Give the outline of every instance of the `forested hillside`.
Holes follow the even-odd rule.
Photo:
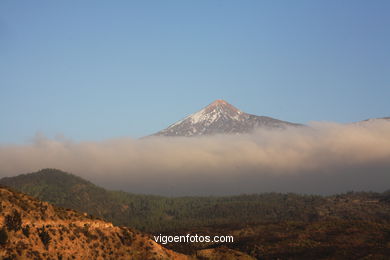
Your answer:
[[[208,235],[234,235],[236,241],[232,244],[223,244],[232,249],[243,251],[259,259],[366,259],[386,259],[385,256],[390,254],[390,192],[381,193],[367,192],[353,192],[325,197],[321,196],[273,193],[217,197],[178,197],[174,198],[146,195],[140,195],[117,191],[108,191],[74,175],[53,169],[45,169],[35,173],[25,174],[10,178],[0,179],[1,184],[62,207],[71,208],[112,222],[117,225],[130,226],[154,234],[184,234],[188,233]],[[173,243],[166,246],[185,254],[193,254],[200,249],[222,246],[217,244],[187,244]]]
[[[264,194],[231,196],[227,197],[183,197],[171,198],[148,195],[140,195],[117,191],[108,191],[72,174],[67,173],[54,169],[45,169],[35,173],[25,174],[14,177],[1,179],[0,184],[10,187],[27,194],[62,207],[70,208],[109,220],[116,224],[135,227],[143,231],[154,232],[172,231],[186,227],[192,227],[210,225],[218,225],[235,223],[240,224],[259,222],[289,220],[310,220],[318,217],[317,208],[324,204],[326,200],[320,196],[270,193]]]

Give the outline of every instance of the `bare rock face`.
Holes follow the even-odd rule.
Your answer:
[[[0,259],[126,259],[191,259],[190,257],[165,248],[155,242],[147,235],[126,227],[117,227],[108,222],[90,217],[72,210],[54,207],[48,203],[40,201],[26,195],[9,190],[5,188],[0,188]]]
[[[301,125],[275,119],[270,117],[253,115],[245,113],[223,100],[216,100],[205,108],[173,124],[167,128],[153,135],[156,136],[197,136],[221,134],[234,134],[249,133],[258,128],[285,128],[289,126],[301,126]]]

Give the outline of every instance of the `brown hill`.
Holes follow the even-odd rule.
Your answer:
[[[0,259],[100,259],[176,259],[180,260],[193,259],[254,259],[243,253],[229,249],[219,248],[196,252],[190,256],[178,253],[164,247],[154,241],[149,235],[127,227],[115,226],[111,223],[68,209],[60,208],[33,198],[22,193],[16,192],[0,186]]]
[[[5,188],[0,188],[0,259],[190,259],[189,257],[172,251],[161,246],[144,234],[128,228],[115,226],[111,223],[90,217],[72,210],[54,207],[48,203],[40,201],[26,195],[9,190]]]

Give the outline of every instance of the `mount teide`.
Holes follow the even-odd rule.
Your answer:
[[[154,134],[154,136],[198,136],[220,134],[233,134],[250,133],[256,128],[285,128],[289,126],[302,126],[302,125],[279,120],[270,117],[253,115],[241,111],[232,105],[223,100],[216,100],[205,108],[171,125],[167,128]]]

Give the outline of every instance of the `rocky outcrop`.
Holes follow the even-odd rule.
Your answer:
[[[126,227],[117,227],[108,222],[90,217],[72,210],[59,208],[32,198],[26,195],[0,187],[0,259],[126,259],[190,259],[191,257],[177,253],[163,247],[155,242],[147,235]]]

